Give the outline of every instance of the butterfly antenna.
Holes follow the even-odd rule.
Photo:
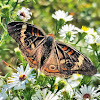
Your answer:
[[[14,67],[10,65],[6,62],[3,60],[1,61],[8,67],[12,68],[14,72],[18,72],[17,71]]]

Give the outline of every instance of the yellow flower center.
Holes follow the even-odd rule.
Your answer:
[[[56,84],[55,89],[58,89],[58,86]]]
[[[78,78],[79,77],[82,76],[80,74],[76,74]]]
[[[26,79],[26,75],[22,74],[20,74],[19,79],[20,81],[24,81]]]
[[[83,27],[81,29],[84,31],[86,31],[90,29],[85,26],[81,26]]]

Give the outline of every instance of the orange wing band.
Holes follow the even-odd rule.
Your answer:
[[[45,67],[46,68],[43,68],[45,71],[54,73],[58,73],[60,71],[56,70],[49,70],[49,69]]]
[[[37,62],[32,60],[30,57],[28,57],[32,64],[33,63],[35,65],[37,65]]]
[[[69,52],[68,53],[70,56],[74,51],[75,50],[72,50]]]
[[[67,68],[62,68],[63,70],[67,70]]]
[[[33,37],[34,36],[34,32],[32,32]]]
[[[37,32],[36,35],[39,36],[39,32]]]
[[[66,45],[63,49],[62,47],[62,50],[66,51],[68,47]]]

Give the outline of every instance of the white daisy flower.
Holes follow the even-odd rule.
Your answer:
[[[88,28],[88,30],[86,32],[87,34],[94,35],[94,36],[97,35],[97,31],[96,33],[93,28]]]
[[[96,35],[95,38],[96,43],[100,44],[100,35]]]
[[[4,100],[7,99],[8,96],[6,92],[6,91],[7,90],[2,88],[0,95],[0,100]]]
[[[66,80],[65,79],[60,77],[56,77],[55,81],[55,85],[59,85],[58,84],[60,81],[66,85]]]
[[[28,11],[31,9],[23,7],[22,8],[22,9],[17,12],[17,15],[20,17],[18,18],[24,21],[26,21],[30,19],[32,14],[32,13]]]
[[[55,85],[56,84],[61,80],[63,79],[59,77],[56,77],[55,81]]]
[[[100,36],[98,35],[87,34],[85,37],[85,39],[86,43],[90,44],[99,43],[100,45]]]
[[[61,90],[59,92],[61,95],[64,91],[65,92],[69,93],[70,97],[72,98],[74,94],[73,88],[71,86],[68,82],[66,82],[66,86]],[[62,95],[59,96],[62,97]]]
[[[83,78],[83,76],[79,74],[74,74],[71,76],[72,77],[67,80],[67,81],[71,86],[73,88],[77,87],[80,83],[82,78]]]
[[[100,45],[100,35],[97,34],[97,32],[95,32],[93,28],[89,28],[85,31],[83,31],[87,33],[87,34],[84,38],[86,42],[86,43],[90,44],[99,43]]]
[[[89,44],[94,44],[95,42],[95,37],[93,35],[87,34],[84,39],[85,39],[85,42]]]
[[[91,46],[89,44],[87,48],[87,49],[89,52],[93,52],[93,50]]]
[[[67,79],[67,82],[65,79],[58,77],[55,79],[55,84],[56,84],[60,81],[62,80],[63,81],[66,83],[65,87],[61,90],[59,91],[61,92],[65,92],[65,91],[69,93],[69,94],[71,98],[74,94],[74,93],[73,89],[80,84],[80,80],[84,77],[82,75],[78,74],[73,74],[71,78]]]
[[[13,50],[16,52],[20,52],[20,51],[19,47],[18,47]]]
[[[100,79],[100,73],[98,73],[94,75],[99,81]]]
[[[53,18],[58,20],[59,21],[61,19],[63,19],[65,22],[73,20],[73,16],[72,15],[68,15],[68,12],[65,13],[63,10],[59,10],[54,13],[56,14],[52,14],[52,16]]]
[[[22,65],[19,67],[17,67],[17,71],[19,71],[17,73],[13,73],[11,78],[10,76],[8,82],[8,87],[9,89],[14,87],[14,90],[23,89],[25,89],[25,83],[29,83],[27,82],[30,81],[34,79],[35,81],[33,74],[29,74],[31,73],[33,69],[29,67],[29,65],[28,63],[25,71],[24,70],[24,69]]]
[[[95,35],[93,36],[97,35],[97,31],[96,33],[93,28],[89,28],[85,26],[82,26],[81,31],[84,32],[85,32],[89,35]]]
[[[96,30],[99,34],[100,32],[100,28],[99,26]]]
[[[21,100],[17,97],[14,97],[13,100]]]
[[[30,98],[33,100],[58,100],[59,99],[58,95],[53,93],[47,89],[42,89],[44,90],[37,90],[36,94],[35,94]]]
[[[74,94],[74,91],[72,90],[74,90],[70,84],[68,82],[65,88],[65,89],[69,94],[71,98]]]
[[[80,83],[82,81],[78,80],[74,81],[76,80],[68,82],[71,86],[73,88],[77,87]]]
[[[75,98],[78,100],[97,100],[95,98],[99,96],[100,94],[100,92],[96,92],[99,90],[97,89],[96,91],[94,86],[93,88],[90,86],[87,87],[86,85],[83,86],[81,86],[80,91],[76,91],[75,94]]]
[[[66,91],[68,92],[71,97],[73,96],[74,92],[73,93],[73,88],[77,87],[80,83],[82,78],[83,78],[83,76],[79,74],[73,74],[68,80],[67,78],[67,82],[65,79],[58,77],[55,79],[55,84],[56,84],[61,80],[65,82],[66,84],[66,85],[61,91],[61,92]]]
[[[82,79],[84,77],[80,74],[73,74],[70,79],[73,80]]]
[[[66,36],[69,36],[70,37],[70,41],[74,40],[74,38],[75,38],[77,33],[81,31],[78,30],[80,29],[71,24],[68,25],[67,23],[66,25],[62,26],[62,30],[61,28],[59,32],[61,37],[66,38]]]

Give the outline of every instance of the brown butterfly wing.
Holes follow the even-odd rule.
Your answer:
[[[92,62],[85,56],[82,54],[77,50],[72,47],[67,45],[64,43],[57,41],[56,40],[56,44],[58,49],[58,54],[62,53],[60,54],[64,55],[62,57],[59,55],[60,62],[60,66],[63,71],[63,73],[70,75],[74,73],[77,73],[90,76],[90,75],[94,75],[97,71],[97,70],[94,66]]]
[[[40,63],[39,59],[41,56],[42,44],[43,44],[45,39],[45,35],[44,31],[40,29],[34,25],[29,24],[24,22],[12,22],[10,23],[9,23],[7,27],[9,35],[14,38],[17,43],[18,43],[21,50],[23,54],[26,59],[30,64],[33,68],[35,64],[36,65],[35,67],[38,65],[36,64],[40,65],[39,61]],[[38,55],[37,53],[38,51]]]

